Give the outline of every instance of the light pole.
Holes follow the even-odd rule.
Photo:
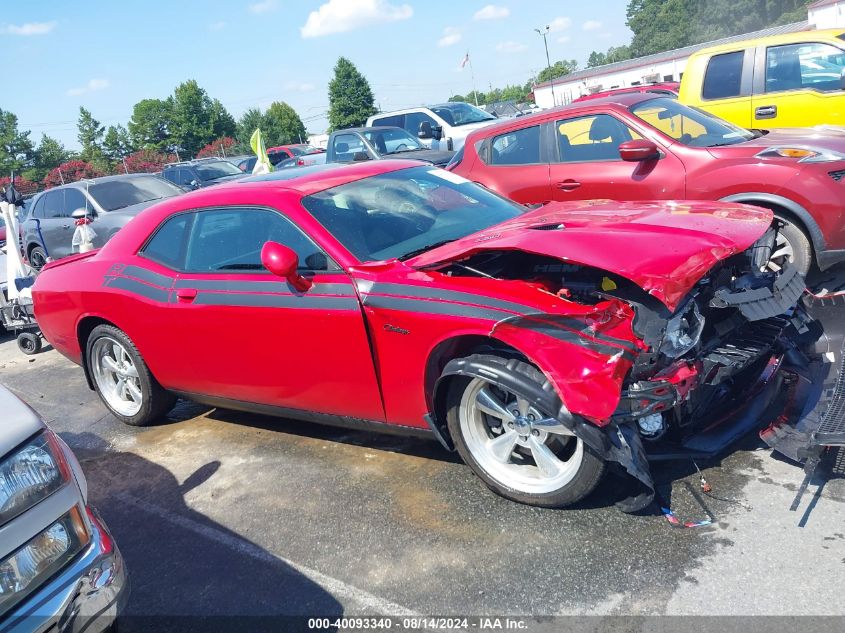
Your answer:
[[[550,26],[546,25],[544,30],[537,28],[533,30],[543,37],[547,62],[547,67],[549,71],[550,85],[552,94],[553,106],[556,105],[556,100],[554,90],[554,81],[548,48],[547,36],[550,31]]]

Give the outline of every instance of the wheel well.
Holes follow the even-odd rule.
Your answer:
[[[94,389],[93,379],[90,374],[86,357],[87,351],[87,341],[93,329],[100,325],[109,325],[117,327],[115,324],[103,318],[94,316],[83,317],[77,326],[77,337],[81,352],[82,365],[89,388]]]
[[[479,353],[489,353],[500,354],[504,356],[525,359],[524,355],[516,349],[500,341],[481,335],[465,335],[448,339],[440,343],[432,350],[427,362],[425,376],[425,392],[429,410],[442,433],[448,436],[445,420],[446,410],[446,397],[451,381],[460,378],[459,376],[449,376],[438,382],[444,368],[449,361]]]
[[[756,206],[768,209],[777,215],[787,220],[801,230],[807,238],[811,249],[811,262],[816,262],[817,250],[813,234],[802,218],[788,208],[775,202],[762,200],[750,199],[748,200],[737,200],[734,202]]]

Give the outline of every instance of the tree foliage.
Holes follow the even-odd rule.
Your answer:
[[[256,108],[251,108],[243,113],[238,121],[235,137],[238,142],[238,146],[245,151],[250,151],[250,139],[255,129],[262,128],[264,123],[264,116],[260,109]]]
[[[630,47],[626,45],[615,47],[610,47],[606,53],[593,51],[588,58],[587,67],[590,68],[614,63],[631,59],[631,52]]]
[[[39,188],[39,184],[24,177],[16,175],[14,179],[14,186],[17,191],[22,194],[25,195],[37,192]],[[11,181],[10,176],[0,177],[0,191],[8,187]]]
[[[80,153],[80,158],[84,161],[91,162],[103,160],[104,155],[102,144],[105,128],[99,121],[95,119],[90,111],[80,106],[77,126],[78,128],[78,139],[82,149]]]
[[[105,173],[92,164],[88,162],[80,160],[71,160],[60,165],[49,172],[42,183],[45,188],[49,188],[76,181],[85,178],[93,178],[105,175]]]
[[[197,158],[213,157],[232,156],[237,153],[237,142],[233,137],[225,136],[216,139],[202,148],[197,154]]]
[[[172,99],[163,100],[159,99],[144,99],[134,105],[132,115],[128,123],[128,129],[132,145],[138,148],[144,148],[156,150],[167,150],[170,142],[169,124],[171,116]]]
[[[360,126],[365,124],[367,118],[376,113],[373,94],[368,82],[349,59],[340,56],[334,68],[334,75],[329,84],[329,112],[328,117],[331,130]]]
[[[107,159],[112,162],[117,162],[132,151],[132,145],[128,130],[119,124],[115,126],[109,126],[106,132],[103,142],[103,152]]]
[[[33,154],[33,144],[29,137],[30,131],[21,132],[18,128],[18,120],[16,114],[0,109],[0,174],[8,175],[14,170],[17,174],[31,161]]]
[[[554,64],[551,68],[547,67],[538,73],[536,80],[538,84],[554,79],[561,78],[578,70],[578,61],[574,60],[560,60],[554,63]]]
[[[177,159],[174,154],[167,154],[151,149],[141,149],[130,154],[123,159],[122,163],[117,166],[116,173],[140,173],[159,172],[168,163],[175,162]]]
[[[299,116],[291,106],[284,102],[272,102],[264,116],[264,120],[261,128],[264,136],[265,143],[267,147],[296,143],[301,143],[307,141],[307,132],[304,124]]]

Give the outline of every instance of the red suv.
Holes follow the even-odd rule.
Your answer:
[[[778,267],[788,260],[805,273],[815,261],[822,270],[845,259],[845,182],[845,131],[830,129],[782,129],[769,132],[743,130],[713,115],[683,105],[670,97],[647,94],[625,94],[557,108],[483,128],[469,135],[465,148],[446,168],[518,202],[529,204],[590,199],[644,200],[657,199],[718,200],[747,203],[771,209],[782,224],[770,266]]]

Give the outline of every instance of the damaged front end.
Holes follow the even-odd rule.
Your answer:
[[[480,253],[453,265],[448,274],[476,273],[503,279],[520,279],[586,308],[573,323],[572,315],[535,315],[516,317],[499,322],[490,334],[504,341],[525,343],[526,330],[565,341],[577,333],[584,354],[574,363],[571,350],[552,358],[549,351],[541,351],[543,370],[557,387],[561,397],[560,420],[572,424],[573,416],[588,420],[592,432],[584,433],[584,425],[572,425],[572,430],[608,461],[617,463],[640,484],[637,491],[617,505],[629,513],[649,506],[655,494],[649,461],[712,457],[752,430],[767,429],[760,434],[774,449],[797,461],[812,457],[812,441],[822,433],[841,442],[842,429],[830,422],[837,413],[834,396],[823,397],[823,384],[845,391],[841,374],[841,347],[833,355],[818,342],[826,340],[823,327],[806,310],[804,278],[791,266],[775,273],[764,269],[775,233],[772,229],[750,248],[719,261],[673,309],[629,280],[604,270],[517,251]],[[605,397],[606,416],[594,398],[611,392],[614,386],[619,400]],[[839,407],[845,412],[845,399],[840,394]]]

